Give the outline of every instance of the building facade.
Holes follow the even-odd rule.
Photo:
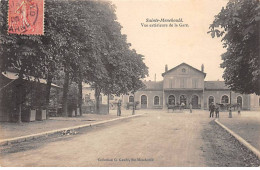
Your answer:
[[[224,81],[205,81],[206,74],[204,71],[204,67],[202,64],[201,71],[185,63],[179,65],[169,70],[168,69],[166,64],[165,68],[165,72],[162,73],[163,79],[162,81],[143,81],[146,87],[138,91],[134,94],[126,95],[123,98],[123,102],[125,106],[128,102],[139,101],[140,104],[136,108],[143,109],[166,109],[168,104],[171,105],[178,105],[184,103],[187,108],[190,102],[194,109],[208,109],[210,103],[226,105],[230,103],[235,104],[239,103],[243,110],[248,110],[253,109],[259,110],[260,101],[259,96],[236,93],[232,91],[225,85]],[[254,104],[252,104],[252,99],[254,100]]]

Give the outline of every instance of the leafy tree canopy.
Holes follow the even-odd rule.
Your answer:
[[[225,8],[223,7],[219,14],[215,16],[215,19],[209,28],[210,30],[209,32],[213,38],[216,37],[222,37],[223,47],[228,50],[221,56],[223,61],[221,67],[225,69],[223,76],[226,84],[233,90],[242,93],[246,93],[248,94],[253,93],[260,94],[260,32],[260,7],[259,0],[230,0],[227,4]]]
[[[130,50],[130,46],[127,42],[126,36],[121,34],[121,26],[116,20],[115,7],[110,1],[92,1],[80,0],[82,1],[66,0],[59,1],[55,0],[51,0],[45,2],[45,32],[44,36],[32,36],[7,34],[7,13],[8,1],[1,1],[0,6],[0,18],[1,22],[0,39],[1,71],[5,71],[9,68],[15,68],[23,75],[32,75],[45,78],[50,74],[55,77],[62,77],[61,70],[69,71],[70,79],[77,82],[84,81],[98,87],[100,92],[102,91],[106,94],[121,94],[136,90],[143,85],[140,79],[144,78],[148,73],[148,69],[143,62],[144,56],[137,54],[134,50]]]

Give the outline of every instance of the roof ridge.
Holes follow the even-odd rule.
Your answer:
[[[164,75],[170,72],[178,67],[182,65],[188,65],[186,66],[190,67],[195,70],[199,72],[204,74],[204,79],[206,77],[206,73],[188,64],[184,62],[180,64],[167,71],[163,73],[162,74],[163,78],[164,76]]]

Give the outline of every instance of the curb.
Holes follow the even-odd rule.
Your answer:
[[[243,145],[249,150],[253,152],[258,158],[260,161],[260,151],[258,150],[254,147],[241,137],[237,134],[218,121],[218,119],[215,119],[215,122],[230,134],[234,137]]]
[[[94,122],[96,123],[82,125],[76,126],[65,128],[49,131],[35,134],[29,135],[18,137],[12,138],[1,140],[0,141],[0,146],[16,143],[18,143],[35,139],[42,137],[46,137],[53,134],[60,133],[64,131],[71,130],[75,130],[87,127],[89,127],[106,123],[111,122],[118,120],[131,118],[136,117],[138,117],[143,115],[145,114],[140,114],[136,115],[132,115],[127,117],[121,117],[108,120],[101,121],[99,122]]]

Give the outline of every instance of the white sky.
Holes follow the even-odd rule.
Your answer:
[[[123,26],[122,33],[127,35],[128,41],[137,52],[145,56],[145,62],[149,69],[149,77],[145,80],[154,80],[154,76],[156,73],[156,81],[162,80],[161,72],[162,74],[165,68],[165,64],[168,64],[168,70],[184,62],[200,70],[202,62],[205,67],[204,69],[207,74],[205,80],[222,80],[223,69],[221,69],[219,65],[222,61],[220,55],[226,50],[222,48],[221,38],[211,38],[210,34],[207,34],[208,29],[214,18],[214,16],[220,12],[221,8],[227,4],[227,0],[156,0],[151,1],[147,0],[113,0],[113,2],[117,7],[117,14],[118,20],[121,24]],[[173,18],[182,18],[185,23],[189,24],[189,28],[150,28],[152,27],[145,28],[141,26],[141,23],[145,23],[146,18],[164,18],[168,19]]]

